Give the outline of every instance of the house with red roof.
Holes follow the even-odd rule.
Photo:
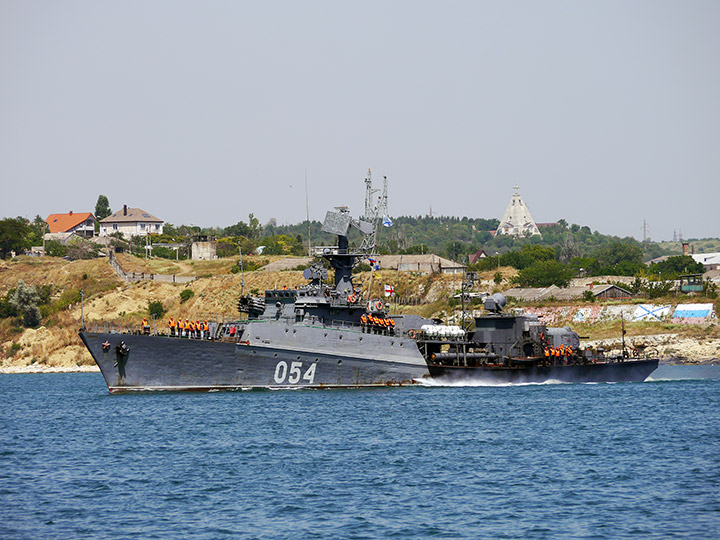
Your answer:
[[[87,238],[95,236],[95,229],[96,219],[92,213],[85,212],[77,213],[71,212],[64,214],[52,214],[45,220],[49,227],[49,233],[73,233]]]

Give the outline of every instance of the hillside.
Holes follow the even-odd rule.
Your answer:
[[[0,319],[0,371],[59,369],[92,369],[94,364],[77,336],[81,315],[79,290],[84,292],[84,314],[86,323],[109,322],[125,326],[137,325],[147,313],[149,301],[161,301],[169,316],[195,319],[237,317],[236,307],[243,276],[229,272],[238,260],[188,261],[147,260],[127,255],[120,255],[125,270],[150,273],[171,272],[181,275],[203,276],[187,285],[146,281],[127,284],[117,277],[106,259],[100,259],[70,262],[52,257],[39,258],[19,257],[8,262],[0,261],[0,294],[4,295],[22,280],[29,285],[51,285],[51,298],[44,310],[42,325],[35,329],[22,328],[15,317]],[[409,305],[393,305],[393,311],[451,319],[460,309],[458,301],[450,299],[460,288],[460,276],[428,275],[382,271],[378,273],[367,272],[356,275],[356,282],[373,297],[381,296],[383,283],[394,285],[397,296],[408,300]],[[720,333],[717,326],[689,327],[680,325],[636,323],[627,325],[628,338],[662,335],[652,343],[661,350],[690,361],[720,357]],[[301,271],[266,271],[262,269],[244,274],[245,293],[260,294],[267,288],[297,287],[306,283]],[[580,334],[596,340],[606,340],[602,345],[613,347],[619,344],[620,321],[578,327]],[[493,292],[504,288],[494,284],[494,270],[480,274],[476,290]],[[503,267],[500,271],[505,281],[518,273],[513,268]],[[180,294],[185,287],[193,291],[191,298],[182,304]],[[167,324],[164,320],[157,323],[162,329]],[[263,262],[279,259],[268,257]]]

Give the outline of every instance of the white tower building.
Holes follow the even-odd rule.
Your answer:
[[[526,205],[518,192],[519,186],[516,185],[512,187],[515,191],[498,227],[496,234],[500,234],[511,235],[517,237],[526,236],[541,235],[541,234]]]

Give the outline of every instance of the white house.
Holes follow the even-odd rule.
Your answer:
[[[100,221],[100,236],[107,236],[118,232],[127,237],[140,235],[153,234],[162,234],[164,221],[154,216],[139,208],[130,208],[124,205],[122,209],[105,218]]]
[[[700,263],[704,265],[705,271],[709,271],[716,270],[720,269],[720,253],[716,252],[717,253],[706,253],[692,254],[691,256],[695,261]]]

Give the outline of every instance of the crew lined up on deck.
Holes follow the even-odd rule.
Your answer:
[[[546,347],[544,350],[544,357],[551,357],[555,358],[560,357],[566,357],[573,356],[574,353],[572,347],[562,344],[557,347]]]
[[[170,336],[183,337],[201,339],[210,339],[209,325],[207,320],[201,323],[199,320],[193,321],[186,318],[184,322],[179,318],[176,323],[171,316],[168,323],[169,333]]]
[[[391,333],[394,333],[395,321],[390,318],[382,318],[371,314],[361,315],[361,324],[363,328],[363,331],[370,331],[374,330],[381,331],[386,330]]]

